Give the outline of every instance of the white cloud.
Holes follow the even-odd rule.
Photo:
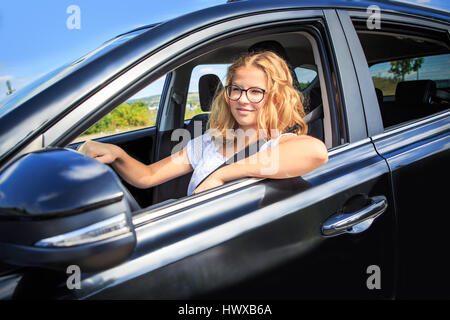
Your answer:
[[[106,166],[102,166],[96,163],[94,163],[87,165],[77,166],[75,165],[60,173],[60,174],[68,179],[73,180],[82,180],[91,179],[102,175],[106,173],[107,172],[107,168]]]
[[[5,75],[7,76],[0,76],[0,82],[2,82],[13,79],[14,77],[10,75]]]
[[[212,68],[203,68],[199,70],[199,74],[202,75],[206,74],[217,73],[217,70],[216,70]]]

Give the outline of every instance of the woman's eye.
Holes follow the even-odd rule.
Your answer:
[[[233,90],[231,91],[236,92],[240,92],[240,89],[235,87],[231,89]]]

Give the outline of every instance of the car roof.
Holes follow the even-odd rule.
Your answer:
[[[111,80],[117,74],[129,68],[135,61],[140,60],[166,43],[168,39],[174,40],[205,26],[215,24],[219,21],[225,21],[234,17],[251,15],[255,13],[276,12],[281,10],[298,9],[352,9],[364,11],[371,5],[377,4],[384,13],[400,13],[412,16],[421,16],[433,20],[438,20],[448,24],[450,16],[448,11],[426,8],[411,4],[396,2],[380,1],[310,0],[245,0],[218,5],[183,15],[162,23],[139,27],[143,31],[137,36],[95,58],[95,62],[86,63],[63,76],[48,88],[42,91],[23,103],[12,111],[1,116],[0,137],[0,161],[5,160],[28,141],[35,138],[47,128],[54,120],[66,114],[89,94],[94,88],[99,89]],[[136,31],[136,29],[121,35],[122,36]]]
[[[448,17],[450,12],[447,10],[430,6],[423,3],[415,3],[405,0],[372,0],[368,1],[360,0],[304,0],[293,0],[289,1],[279,0],[228,0],[227,3],[271,3],[277,6],[283,2],[287,3],[290,2],[302,7],[330,8],[344,8],[365,9],[372,5],[376,5],[380,7],[381,10],[409,13],[414,13],[419,14],[419,12],[423,15],[432,16],[439,15],[441,14]]]
[[[406,13],[429,17],[447,21],[450,17],[450,11],[441,8],[437,8],[423,4],[410,2],[405,0],[376,0],[374,1],[348,0],[268,0],[228,0],[225,4],[234,5],[239,2],[244,8],[247,3],[251,3],[271,5],[277,8],[285,7],[290,4],[294,7],[329,9],[362,9],[366,10],[370,5],[378,5],[382,11],[389,12]],[[118,35],[117,37],[140,30],[145,29],[152,28],[166,21],[161,22],[144,25]],[[218,7],[214,6],[206,9]]]

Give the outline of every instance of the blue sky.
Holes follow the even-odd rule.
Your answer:
[[[0,5],[0,39],[2,46],[0,53],[0,100],[6,95],[6,80],[10,81],[15,89],[20,89],[30,82],[62,65],[75,60],[90,51],[98,47],[105,41],[110,39],[119,34],[140,26],[166,20],[189,12],[216,5],[225,3],[226,0],[114,0],[41,0],[36,1],[24,0],[1,0]],[[80,7],[80,29],[69,29],[66,24],[73,12],[67,14],[67,10],[72,4]],[[427,5],[439,7],[450,10],[450,0],[409,0]]]
[[[162,21],[193,11],[219,4],[224,4],[225,0],[129,0],[40,0],[36,1],[24,0],[11,1],[3,0],[0,3],[0,37],[2,45],[0,52],[0,98],[4,97],[7,91],[5,81],[9,79],[14,87],[19,89],[35,79],[49,72],[62,65],[72,61],[97,48],[104,42],[118,35],[140,26]],[[72,5],[77,5],[80,9],[80,29],[68,29],[66,22],[74,12],[67,13],[67,8]]]

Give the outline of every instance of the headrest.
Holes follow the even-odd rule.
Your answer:
[[[375,88],[375,90],[379,106],[382,106],[383,104],[383,93],[381,89]]]
[[[294,88],[300,92],[300,85],[298,81],[297,77],[291,64],[288,56],[285,49],[279,42],[272,40],[268,40],[253,44],[248,50],[249,53],[256,53],[265,51],[269,51],[273,52],[282,58],[283,58],[291,72],[291,75],[293,79],[293,84]]]
[[[220,92],[223,88],[222,83],[217,75],[213,74],[207,74],[200,77],[199,82],[199,95],[200,105],[203,112],[207,112],[210,111],[212,102],[216,92]]]
[[[411,104],[411,105],[426,104],[430,102],[430,98],[436,90],[436,83],[431,80],[417,80],[415,81],[411,81],[399,82],[397,85],[395,97],[398,104],[404,105]]]
[[[288,64],[289,66],[290,62],[286,52],[284,48],[279,42],[271,40],[267,40],[269,41],[263,41],[255,44],[251,46],[248,50],[249,53],[256,53],[265,51],[269,51],[273,52],[285,60]]]

